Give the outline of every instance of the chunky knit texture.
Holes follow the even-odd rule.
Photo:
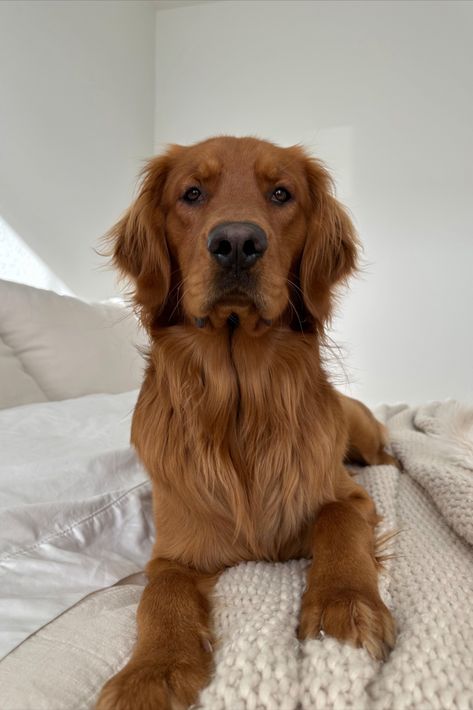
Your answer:
[[[398,640],[390,657],[384,665],[371,660],[365,651],[342,645],[330,637],[308,641],[299,646],[295,639],[300,598],[304,585],[305,562],[275,564],[251,563],[227,571],[217,587],[216,629],[221,638],[214,680],[201,695],[201,706],[207,710],[302,710],[361,708],[377,710],[473,708],[473,555],[469,543],[473,543],[473,409],[448,401],[414,409],[400,406],[377,411],[390,427],[393,451],[405,467],[402,473],[391,467],[361,469],[356,478],[368,489],[384,519],[381,531],[400,529],[389,548],[396,557],[388,562],[380,584],[383,599],[393,612],[398,626]]]

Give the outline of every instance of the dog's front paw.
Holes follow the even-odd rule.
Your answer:
[[[342,641],[357,647],[363,647],[374,659],[381,660],[386,658],[395,641],[395,624],[391,613],[383,603],[378,594],[368,594],[352,591],[343,591],[339,593],[335,593],[328,598],[319,598],[316,592],[309,590],[303,597],[298,635],[300,639],[314,638],[322,631]]]
[[[165,673],[159,664],[149,662],[143,663],[136,661],[130,663],[121,671],[107,682],[101,692],[96,705],[96,710],[184,710],[194,703],[197,699],[199,692],[208,680],[208,668],[195,666],[184,661],[166,669]]]
[[[144,710],[150,708],[157,710],[168,710],[172,707],[168,688],[163,675],[155,665],[147,664],[130,663],[121,671],[107,682],[101,692],[96,705],[96,710]]]

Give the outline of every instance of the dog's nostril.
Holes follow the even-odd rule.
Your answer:
[[[247,256],[251,256],[256,254],[259,253],[253,240],[251,238],[250,240],[246,240],[243,245],[242,252]]]
[[[220,255],[225,256],[229,255],[232,251],[232,247],[231,243],[227,240],[221,240],[218,244],[216,250],[212,253]]]

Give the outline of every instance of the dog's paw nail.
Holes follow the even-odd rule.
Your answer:
[[[209,653],[212,653],[213,651],[213,647],[211,641],[207,638],[203,638],[202,641],[202,645],[205,651]]]

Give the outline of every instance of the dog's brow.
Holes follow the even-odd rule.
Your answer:
[[[281,179],[289,176],[287,169],[288,162],[270,160],[266,158],[261,158],[256,162],[255,167],[256,173],[261,177],[271,182],[276,182]]]
[[[194,169],[192,172],[193,176],[205,180],[219,175],[222,169],[222,166],[219,160],[215,157],[210,157],[212,158],[207,158],[200,161],[196,164]]]

